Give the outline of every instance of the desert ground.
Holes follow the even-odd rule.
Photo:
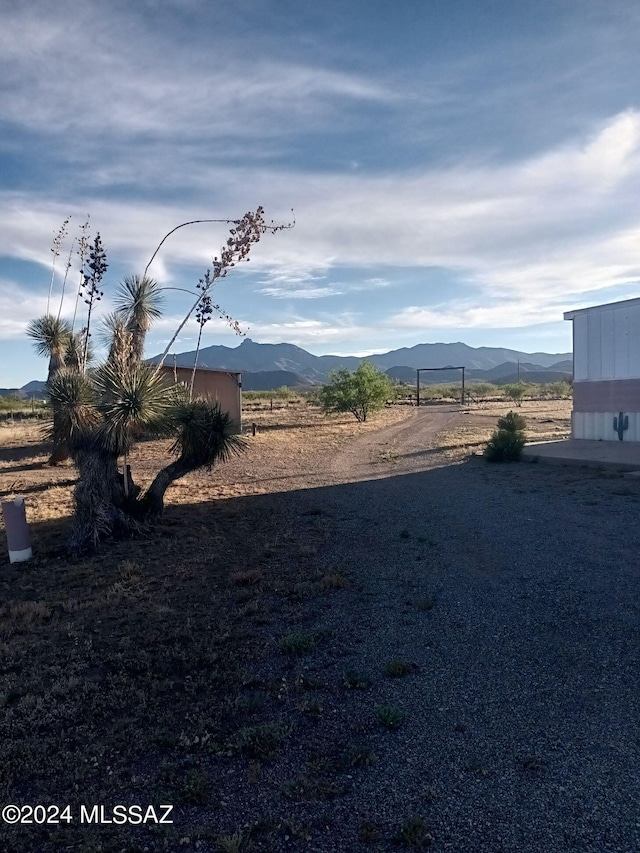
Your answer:
[[[170,488],[163,519],[140,538],[111,543],[94,556],[71,560],[64,549],[76,471],[71,464],[48,468],[46,444],[35,426],[23,423],[0,425],[0,491],[3,500],[25,495],[34,552],[31,562],[10,565],[0,536],[0,786],[2,804],[71,806],[60,823],[0,824],[2,851],[334,851],[425,849],[453,851],[630,851],[640,847],[637,732],[640,599],[637,578],[639,484],[604,472],[526,464],[488,465],[479,454],[506,405],[391,407],[362,425],[349,416],[324,417],[314,407],[297,404],[246,407],[246,452],[217,470],[190,475]],[[81,806],[173,805],[172,824],[82,823]],[[531,441],[568,436],[570,401],[523,402]],[[148,483],[167,456],[168,442],[140,442],[131,461],[135,480]]]

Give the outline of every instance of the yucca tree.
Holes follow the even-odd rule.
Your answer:
[[[74,491],[74,519],[69,543],[72,551],[78,553],[97,545],[102,538],[112,534],[121,524],[124,517],[118,508],[123,496],[118,493],[123,491],[118,481],[117,458],[114,454],[105,453],[97,441],[97,431],[100,421],[100,415],[96,407],[96,391],[89,377],[84,373],[71,369],[60,370],[49,384],[48,391],[54,415],[51,430],[51,438],[58,443],[64,441],[78,469],[79,479]]]
[[[183,399],[174,399],[164,416],[162,430],[174,436],[174,442],[169,451],[177,458],[158,473],[140,502],[141,514],[146,518],[159,516],[163,511],[164,496],[168,487],[178,479],[202,467],[210,470],[218,463],[227,461],[234,455],[241,453],[246,447],[245,439],[234,433],[234,425],[228,413],[222,411],[219,404],[204,400],[187,400],[187,389],[183,386]]]
[[[64,320],[48,314],[37,319],[30,321],[27,327],[27,334],[32,340],[37,353],[42,356],[49,358],[48,374],[47,381],[50,381],[57,371],[65,366],[65,357],[71,334],[70,325]]]
[[[122,313],[116,311],[109,314],[102,319],[100,326],[100,337],[102,342],[108,349],[107,362],[122,367],[132,361],[132,334],[128,326],[126,318]]]
[[[50,314],[47,314],[39,318],[31,321],[27,328],[27,334],[32,340],[37,353],[42,356],[49,358],[47,381],[48,386],[58,373],[64,369],[69,348],[73,340],[70,324],[63,320]],[[55,465],[66,460],[69,455],[67,446],[63,438],[54,441],[52,452],[47,464]],[[54,423],[59,415],[54,408]],[[61,436],[61,430],[55,429],[56,435]]]
[[[102,417],[95,436],[101,448],[117,457],[124,456],[124,491],[126,498],[130,497],[130,470],[128,464],[128,456],[137,436],[145,432],[161,434],[167,431],[171,401],[162,378],[149,366],[143,362],[123,363],[108,360],[94,375],[93,382],[98,398],[96,409]]]
[[[62,368],[50,380],[47,387],[48,395],[54,416],[48,430],[49,436],[56,445],[64,441],[72,453],[86,444],[99,419],[95,406],[96,400],[95,390],[87,376],[72,368]]]
[[[232,420],[218,405],[204,400],[188,401],[186,388],[168,389],[160,376],[145,364],[128,365],[122,373],[112,364],[107,363],[88,376],[67,371],[58,373],[51,392],[52,404],[65,412],[65,420],[60,422],[68,437],[69,447],[80,474],[74,497],[75,516],[71,537],[71,550],[78,552],[97,546],[104,538],[137,529],[140,523],[162,515],[165,494],[169,486],[179,478],[202,467],[210,468],[244,449],[244,440],[234,433]],[[158,473],[145,494],[131,479],[127,458],[140,430],[152,435],[174,437],[170,452],[177,458]],[[123,474],[118,470],[119,457],[124,457]]]
[[[75,332],[71,331],[67,343],[64,359],[65,367],[81,372],[85,351],[85,331]],[[93,358],[93,353],[90,345],[87,349],[87,358],[90,364]]]
[[[101,279],[108,266],[98,234],[83,266],[83,297],[89,306],[86,330],[74,337],[69,326],[48,316],[32,323],[29,332],[40,352],[50,355],[49,393],[54,413],[51,435],[55,442],[65,442],[80,473],[74,494],[74,518],[69,547],[79,553],[114,535],[128,534],[162,512],[166,490],[177,479],[202,467],[210,468],[244,449],[244,441],[235,434],[230,416],[217,405],[205,400],[190,400],[186,387],[168,388],[158,365],[148,366],[143,361],[145,338],[154,320],[160,316],[160,286],[146,275],[125,277],[118,292],[115,311],[102,322],[103,337],[109,355],[101,366],[87,371],[87,353],[92,305],[102,297]],[[254,213],[248,213],[240,220],[233,220],[230,235],[214,263],[214,272],[204,276],[207,286],[178,328],[177,334],[213,286],[232,267],[248,258],[250,249],[266,231],[276,232],[283,227],[264,224],[262,207]],[[171,454],[176,458],[159,471],[145,494],[133,481],[128,463],[130,450],[141,433],[172,438]],[[205,299],[199,317],[201,324],[208,304]],[[156,252],[175,228],[161,242]]]
[[[143,357],[144,346],[147,333],[153,322],[161,316],[162,296],[158,282],[148,277],[133,275],[124,278],[116,295],[116,311],[125,319],[127,327],[131,334],[132,356],[133,361],[141,361]]]

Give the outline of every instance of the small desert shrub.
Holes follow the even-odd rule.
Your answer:
[[[287,654],[296,655],[304,654],[313,648],[315,644],[315,635],[295,634],[284,635],[280,640],[279,644],[281,651]]]
[[[514,384],[503,385],[503,392],[504,396],[513,401],[518,407],[521,406],[524,398],[528,393],[529,389],[525,383],[514,383]]]
[[[248,850],[248,839],[241,830],[232,834],[220,836],[217,841],[219,850],[223,853],[242,853],[242,851]]]
[[[390,703],[389,705],[379,706],[375,708],[375,715],[378,722],[386,728],[395,729],[401,725],[404,719],[404,715],[398,707]]]
[[[272,723],[246,727],[238,730],[232,738],[230,745],[233,750],[254,758],[266,760],[273,758],[277,752],[282,742],[289,732],[289,726],[283,723]]]
[[[371,679],[360,673],[349,669],[344,675],[343,680],[344,687],[350,690],[363,690],[368,688],[371,684]]]
[[[403,824],[399,830],[396,839],[398,843],[416,849],[422,849],[432,844],[433,838],[427,830],[427,826],[424,820],[418,817],[414,817]]]
[[[484,453],[485,458],[490,462],[506,462],[515,461],[519,459],[526,440],[525,433],[526,421],[522,416],[512,411],[498,420],[498,428],[493,434],[486,446]]]
[[[508,414],[498,419],[497,425],[499,430],[502,430],[514,434],[525,431],[526,425],[526,419],[521,415],[512,411],[511,410]]]
[[[181,799],[184,804],[201,805],[206,803],[210,787],[206,777],[199,769],[192,769],[187,775],[184,781],[181,792]]]
[[[364,744],[354,743],[349,746],[346,757],[347,766],[352,767],[371,767],[376,763],[377,758],[374,752],[371,748]]]
[[[384,671],[386,676],[390,678],[398,678],[403,677],[409,674],[413,671],[413,664],[407,661],[396,659],[394,659],[387,664]]]

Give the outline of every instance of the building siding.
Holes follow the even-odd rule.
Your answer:
[[[234,433],[240,433],[242,429],[241,374],[207,369],[196,369],[193,391],[195,397],[201,397],[220,404],[221,409],[229,414],[234,424]],[[176,381],[189,387],[191,382],[192,368],[162,366],[161,371],[167,386],[173,385]]]
[[[618,308],[615,304],[600,306],[573,313],[573,331],[574,353],[574,380],[579,381],[591,381],[640,378],[640,304],[629,304],[621,303]]]
[[[572,438],[578,439],[612,441],[620,440],[617,432],[614,428],[614,419],[620,417],[620,411],[614,411],[582,412],[574,410],[572,414]],[[623,418],[628,417],[628,429],[624,431],[622,440],[629,442],[640,442],[640,412],[622,411]]]
[[[606,380],[586,382],[573,381],[573,410],[584,412],[609,411],[627,411],[640,410],[640,379],[623,379],[619,380]]]
[[[640,298],[565,313],[565,319],[573,320],[574,367],[572,437],[580,439],[620,440],[614,425],[614,418],[628,415],[629,425],[623,436],[624,441],[640,441]]]

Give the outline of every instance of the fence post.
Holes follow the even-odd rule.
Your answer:
[[[14,501],[2,502],[2,513],[4,518],[10,562],[11,563],[29,560],[32,556],[29,531],[27,523],[24,498],[17,497]]]

